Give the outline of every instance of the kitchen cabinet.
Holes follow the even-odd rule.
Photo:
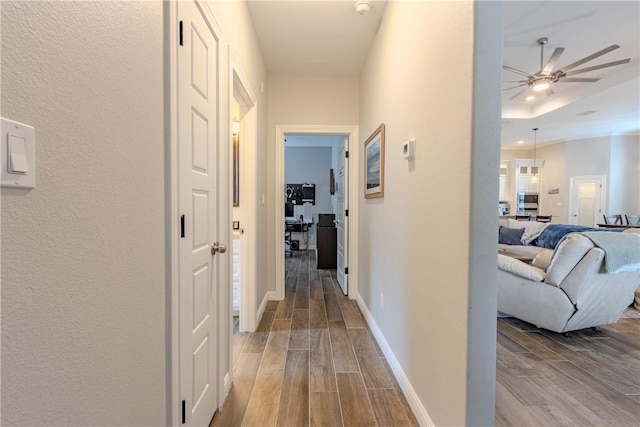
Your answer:
[[[516,163],[516,192],[529,192],[540,193],[540,183],[542,171],[542,167],[540,165],[541,160],[537,160],[535,166],[532,160],[518,160]]]
[[[501,163],[500,167],[499,184],[499,201],[506,200],[507,196],[507,182],[508,168],[506,163]]]

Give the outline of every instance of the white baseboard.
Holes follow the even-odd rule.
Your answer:
[[[260,305],[256,314],[256,327],[258,326],[262,318],[262,317],[267,305],[269,292],[267,292],[264,297]]]
[[[268,291],[265,296],[268,301],[276,301],[281,300],[277,298],[277,295],[275,291]]]
[[[421,426],[435,426],[421,402],[398,361],[381,331],[360,295],[358,295],[356,301],[368,324],[392,371],[418,421]]]
[[[230,376],[228,372],[225,376],[224,381],[224,389],[225,399],[228,395],[231,389],[232,384]]]

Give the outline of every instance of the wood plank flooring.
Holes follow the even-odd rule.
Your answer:
[[[382,426],[418,426],[417,422],[381,351],[373,339],[356,304],[343,296],[335,280],[335,271],[316,270],[313,251],[286,258],[285,300],[269,302],[257,331],[251,334],[235,334],[233,352],[234,368],[233,387],[224,405],[212,420],[211,426],[346,426],[359,425]],[[640,426],[640,319],[622,319],[615,324],[600,327],[598,332],[589,329],[564,335],[538,329],[531,325],[513,318],[499,318],[498,323],[496,405],[495,426]]]
[[[498,323],[496,408],[496,426],[640,426],[640,319],[621,319],[615,324],[599,327],[597,332],[591,329],[572,332],[567,336],[536,328],[528,323],[512,318],[500,318]]]
[[[419,426],[386,361],[373,339],[355,302],[344,297],[335,279],[335,270],[316,270],[315,251],[308,251],[286,258],[285,300],[269,302],[257,331],[250,334],[234,334],[233,358],[234,362],[233,387],[223,406],[209,425],[226,427],[241,426]]]

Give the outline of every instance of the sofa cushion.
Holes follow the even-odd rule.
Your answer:
[[[592,241],[583,235],[575,233],[570,233],[563,237],[556,247],[551,260],[546,270],[547,274],[545,282],[555,286],[559,286],[565,278],[590,249],[594,247]]]
[[[524,232],[524,229],[515,229],[499,226],[499,243],[511,245],[522,245],[521,238]]]
[[[498,254],[498,269],[514,274],[518,276],[532,281],[541,282],[545,280],[545,272],[537,267],[532,266],[514,258],[504,255]]]
[[[531,264],[536,267],[546,271],[549,265],[553,255],[554,251],[550,249],[544,249],[537,254],[534,258]]]

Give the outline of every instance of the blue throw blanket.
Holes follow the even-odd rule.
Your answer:
[[[619,232],[623,230],[623,228],[593,228],[579,225],[561,224],[548,224],[548,225],[537,238],[530,243],[530,245],[551,249],[554,249],[561,238],[565,235],[572,232],[587,232],[600,231]]]

